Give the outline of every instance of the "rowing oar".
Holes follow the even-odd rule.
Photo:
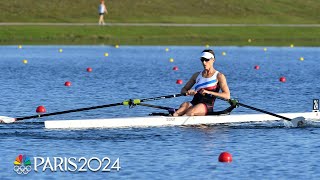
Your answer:
[[[295,127],[302,127],[305,122],[305,118],[301,116],[302,117],[298,117],[291,119],[287,117],[285,117],[281,115],[277,114],[264,110],[254,107],[241,103],[238,100],[234,99],[226,99],[219,97],[215,97],[217,98],[228,102],[233,106],[240,106],[253,110],[263,113],[268,114],[272,116],[274,116],[284,120],[290,121],[293,125]]]
[[[84,108],[74,109],[64,111],[49,113],[41,114],[30,116],[14,118],[10,117],[2,116],[0,116],[0,123],[12,123],[18,121],[29,119],[40,118],[40,117],[51,116],[56,115],[69,113],[83,111],[91,110],[95,109],[111,107],[123,105],[130,105],[128,106],[140,104],[142,102],[143,102],[158,100],[171,98],[183,96],[187,95],[184,93],[179,93],[181,94],[175,94],[163,96],[154,97],[142,99],[132,99],[117,103],[103,105],[97,106],[88,107]]]

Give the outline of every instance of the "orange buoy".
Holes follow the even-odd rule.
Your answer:
[[[177,65],[176,67],[175,65],[173,68],[174,71],[177,71],[178,69]]]
[[[70,81],[66,81],[65,84],[65,86],[71,86],[71,82]]]
[[[286,78],[284,77],[280,77],[279,81],[282,82],[286,82]]]
[[[260,68],[261,67],[257,65],[253,67],[255,68],[253,69],[259,70]]]
[[[41,105],[42,106],[38,106],[36,110],[37,113],[45,113],[46,111],[45,107]]]
[[[232,162],[232,155],[228,152],[222,152],[219,157],[219,162],[224,162],[228,163]]]
[[[180,79],[179,78],[176,82],[176,84],[182,84],[184,82]]]

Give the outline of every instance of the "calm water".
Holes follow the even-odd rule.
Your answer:
[[[87,158],[96,157],[100,158],[109,157],[112,163],[120,157],[120,171],[102,172],[50,172],[49,168],[43,173],[41,167],[38,173],[31,171],[26,177],[34,179],[88,179],[116,178],[123,179],[258,179],[320,179],[319,151],[320,145],[319,138],[320,126],[315,124],[305,128],[287,128],[284,122],[234,124],[221,126],[201,127],[178,127],[80,130],[44,130],[43,120],[143,116],[151,112],[162,112],[145,107],[126,108],[128,107],[115,107],[48,117],[42,119],[30,120],[18,124],[0,125],[0,145],[1,149],[0,162],[0,179],[24,178],[13,171],[13,163],[18,154],[25,154],[35,163],[33,157],[64,157]],[[117,48],[110,46],[24,46],[21,50],[15,46],[0,46],[0,65],[1,69],[0,84],[0,115],[15,117],[34,115],[37,106],[44,105],[48,112],[52,112],[119,102],[131,98],[143,98],[178,93],[182,86],[174,83],[181,78],[185,83],[193,73],[202,69],[198,56],[205,47],[169,47],[169,52],[164,51],[166,47],[143,47],[121,46]],[[312,107],[312,99],[320,97],[320,67],[320,48],[278,48],[268,47],[266,52],[262,47],[214,47],[217,57],[216,68],[225,74],[233,97],[238,98],[241,102],[277,113],[282,112],[309,112]],[[182,102],[191,98],[181,97],[151,102],[152,104],[176,107]],[[228,164],[218,162],[218,155],[225,150],[233,154],[233,162]],[[256,113],[240,106],[233,113]],[[221,109],[227,106],[225,102],[217,102],[216,108]],[[279,83],[280,76],[286,76],[287,83]],[[66,81],[73,83],[71,87],[63,86]],[[98,167],[98,161],[93,161],[91,166]],[[179,66],[179,71],[172,71],[173,66]],[[254,65],[259,65],[261,70],[254,70]],[[94,69],[91,73],[86,72],[87,67]],[[24,59],[28,60],[27,64],[22,63]],[[299,61],[300,57],[304,57],[304,61]],[[224,57],[221,52],[227,52]],[[175,62],[169,62],[170,57]],[[107,51],[108,57],[103,56]],[[59,53],[61,47],[63,52]]]

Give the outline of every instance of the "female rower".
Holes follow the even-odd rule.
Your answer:
[[[184,115],[191,116],[202,116],[210,114],[215,114],[213,111],[214,103],[217,96],[224,99],[230,99],[230,93],[225,76],[214,68],[215,57],[215,53],[211,49],[207,49],[203,51],[200,59],[202,63],[204,69],[203,71],[194,73],[193,75],[183,88],[182,87],[181,93],[185,93],[188,95],[194,96],[191,102],[186,102],[182,103],[177,111],[173,113],[173,116],[180,116]],[[235,106],[231,106],[227,111],[231,111]],[[191,89],[195,85],[195,90]]]

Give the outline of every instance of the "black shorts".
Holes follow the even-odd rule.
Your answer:
[[[194,106],[198,104],[203,104],[205,106],[206,110],[206,115],[212,113],[213,111],[213,104],[215,100],[215,98],[207,97],[209,96],[204,96],[198,93],[194,96],[194,97],[190,103]]]
[[[103,13],[99,13],[100,16],[105,14]]]

